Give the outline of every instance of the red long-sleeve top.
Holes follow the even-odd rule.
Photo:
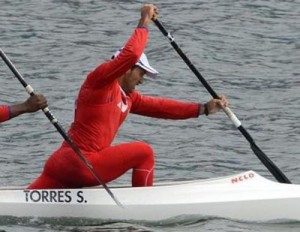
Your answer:
[[[4,106],[0,106],[0,123],[6,121],[10,119],[10,111],[9,106],[8,106],[2,105]]]
[[[186,103],[164,98],[158,98],[142,95],[136,91],[128,95],[122,90],[118,82],[118,78],[135,65],[145,48],[148,36],[148,30],[144,28],[137,28],[134,32],[121,52],[116,58],[108,61],[100,65],[88,75],[80,90],[76,103],[74,122],[69,130],[69,134],[80,148],[84,151],[98,151],[106,147],[110,146],[119,128],[129,113],[133,113],[151,117],[170,119],[185,119],[199,116],[199,103]]]

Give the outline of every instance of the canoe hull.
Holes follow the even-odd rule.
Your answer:
[[[0,190],[0,216],[33,217],[63,217],[88,218],[110,220],[142,220],[153,221],[162,220],[174,217],[186,215],[209,216],[251,221],[290,220],[300,220],[300,185],[295,185],[281,184],[270,181],[260,176],[256,173],[252,171],[242,173],[224,178],[186,182],[182,182],[151,187],[134,188],[128,187],[111,188],[114,194],[119,200],[123,204],[124,208],[117,206],[104,189],[99,188],[81,189],[46,190],[38,190],[4,189]]]

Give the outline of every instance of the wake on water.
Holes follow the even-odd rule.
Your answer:
[[[55,230],[56,231],[74,231],[72,232],[80,231],[84,232],[99,231],[178,231],[194,231],[197,227],[197,232],[201,228],[212,227],[214,228],[223,224],[232,224],[233,227],[239,227],[249,225],[262,227],[271,227],[276,226],[276,228],[287,226],[297,228],[300,226],[300,221],[282,220],[258,222],[247,222],[215,217],[207,217],[199,215],[184,215],[158,221],[136,221],[130,220],[126,221],[80,218],[69,218],[65,217],[55,218],[29,217],[23,217],[1,216],[0,219],[0,232],[9,232],[11,227],[20,227],[20,230],[33,232],[34,231],[41,231],[41,227],[46,232]]]

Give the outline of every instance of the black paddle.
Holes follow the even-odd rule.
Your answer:
[[[266,155],[255,143],[253,139],[250,135],[244,128],[239,120],[231,110],[230,108],[224,106],[223,110],[231,120],[237,128],[247,140],[250,144],[251,148],[255,154],[260,160],[280,183],[291,183],[290,181],[281,171]],[[219,97],[199,72],[191,62],[188,57],[184,54],[175,41],[173,37],[156,18],[153,21],[162,33],[162,34],[168,38],[172,46],[187,65],[196,76],[199,80],[212,96],[212,97],[219,100]]]
[[[48,108],[47,106],[46,108],[42,109],[44,113],[57,130],[71,147],[78,156],[84,163],[85,165],[93,175],[94,177],[100,185],[102,185],[107,192],[115,202],[117,205],[123,208],[122,204],[120,203],[105,183],[101,179],[96,173],[93,167],[81,152],[80,150],[72,140],[67,134],[56,118],[53,115]],[[30,85],[28,85],[22,76],[4,52],[0,49],[0,55],[3,60],[14,74],[15,76],[21,83],[26,90],[28,94],[33,95],[35,95],[34,90]]]

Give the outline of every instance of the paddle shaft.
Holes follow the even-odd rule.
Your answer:
[[[223,109],[226,114],[241,133],[247,140],[250,144],[251,148],[255,154],[259,159],[267,168],[277,180],[278,182],[283,183],[291,183],[290,181],[281,171],[266,155],[255,143],[253,139],[243,126],[239,120],[231,110],[229,107],[223,107]],[[220,98],[200,73],[191,62],[188,57],[184,54],[175,41],[173,36],[169,33],[159,21],[158,19],[153,20],[155,24],[159,29],[162,33],[162,34],[168,38],[172,46],[187,65],[196,76],[203,85],[212,96],[213,98],[218,99]]]
[[[94,177],[100,185],[102,185],[107,192],[116,203],[118,206],[123,207],[122,205],[117,199],[108,187],[97,174],[94,169],[93,167],[85,157],[77,146],[73,141],[67,134],[63,128],[59,123],[58,121],[51,112],[47,106],[46,108],[42,109],[44,113],[57,130],[78,156],[84,163]],[[34,90],[31,86],[27,84],[25,80],[4,52],[0,49],[0,55],[3,60],[23,86],[26,89],[27,93],[31,95],[31,96],[35,95]]]

